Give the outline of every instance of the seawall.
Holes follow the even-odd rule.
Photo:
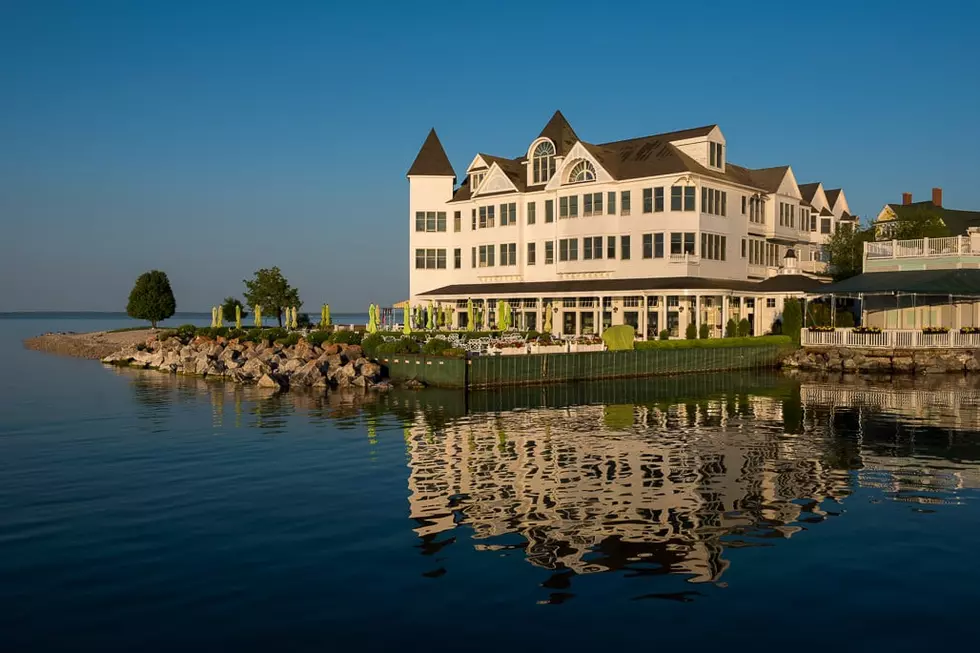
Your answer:
[[[974,372],[980,370],[980,350],[962,349],[896,349],[841,347],[837,348],[804,348],[795,351],[783,361],[783,367],[811,371],[861,373],[936,374]]]

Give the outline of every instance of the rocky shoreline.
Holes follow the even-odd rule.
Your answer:
[[[251,384],[277,391],[300,387],[319,389],[358,387],[372,389],[386,389],[391,386],[382,378],[382,366],[366,358],[360,345],[336,344],[312,345],[303,339],[292,345],[198,336],[186,342],[174,336],[159,340],[152,336],[144,342],[131,344],[102,358],[102,363],[158,370],[163,372],[223,379],[242,384]]]
[[[808,371],[885,374],[944,374],[980,371],[980,350],[917,349],[913,350],[895,349],[842,348],[797,349],[782,362],[784,368]]]
[[[143,329],[120,331],[103,331],[80,333],[46,333],[23,341],[24,347],[30,350],[38,351],[80,358],[98,360],[126,346],[143,343],[157,332],[149,328]]]

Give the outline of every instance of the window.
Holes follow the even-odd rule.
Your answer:
[[[501,204],[500,208],[501,226],[517,225],[516,203],[510,203],[508,204]]]
[[[603,239],[600,235],[595,237],[585,237],[583,240],[583,260],[603,259]]]
[[[568,239],[559,239],[559,261],[574,261],[578,259],[578,241],[575,237]]]
[[[630,260],[630,236],[626,235],[620,236],[620,260]]]
[[[471,229],[476,231],[477,227],[477,212],[476,208],[472,208],[472,222]]]
[[[701,199],[702,205],[702,212],[707,214],[725,217],[727,214],[727,193],[720,190],[702,187]]]
[[[592,194],[585,194],[583,197],[583,216],[588,217],[592,215],[593,198]]]
[[[816,213],[810,212],[810,232],[817,232],[817,218]]]
[[[616,236],[607,236],[607,250],[606,257],[609,259],[616,259]]]
[[[554,263],[554,241],[545,241],[545,259],[544,263],[547,265],[550,265]]]
[[[642,191],[643,213],[652,213],[653,208],[652,188],[644,188]]]
[[[446,249],[416,249],[415,262],[416,269],[446,269]]]
[[[723,168],[723,145],[719,143],[709,142],[709,166],[717,168]]]
[[[479,245],[479,267],[494,267],[495,249],[495,245]]]
[[[722,235],[717,234],[701,233],[701,257],[704,259],[726,261],[727,237]]]
[[[664,187],[655,187],[654,190],[654,212],[664,212]]]
[[[684,186],[684,211],[696,211],[695,200],[695,186]]]
[[[607,213],[610,215],[615,215],[616,211],[616,191],[612,191],[607,193]]]
[[[747,240],[743,238],[742,240],[741,238],[741,258],[746,258],[747,254],[746,255],[747,247]]]
[[[471,193],[476,191],[478,189],[486,175],[486,172],[480,172],[471,174],[471,181],[470,185],[471,189]]]
[[[416,212],[416,232],[446,232],[446,212]]]
[[[560,197],[559,200],[559,218],[567,218],[569,209],[568,208],[568,197]]]
[[[602,192],[593,194],[593,215],[597,216],[602,215],[603,211],[603,195]]]
[[[664,233],[655,233],[654,236],[654,258],[664,258]]]
[[[458,233],[461,232],[461,211],[454,211],[454,232]]]
[[[671,233],[671,256],[690,255],[696,255],[696,234],[692,232],[680,233]]]
[[[479,207],[479,228],[490,228],[494,227],[495,221],[495,207],[491,205],[487,206]]]
[[[550,199],[545,201],[545,223],[552,223],[554,220],[554,201]]]
[[[649,259],[653,257],[653,241],[652,234],[643,234],[642,239],[642,257],[645,259]]]
[[[764,203],[762,197],[754,196],[749,198],[748,202],[749,204],[749,221],[760,224],[764,224],[765,220],[764,211]]]
[[[533,184],[547,183],[555,173],[555,147],[550,141],[544,141],[535,148],[532,158],[533,164]]]
[[[527,224],[531,225],[535,224],[536,220],[536,206],[535,202],[529,202],[527,205]]]
[[[742,215],[745,215],[747,210],[747,200],[746,196],[742,196],[741,199],[741,211]]]
[[[461,249],[457,247],[454,251],[454,269],[461,269]]]
[[[500,266],[517,266],[516,247],[516,243],[500,244]]]
[[[596,174],[595,169],[589,161],[581,160],[573,166],[569,174],[568,179],[568,183],[576,183],[594,181],[596,178]]]
[[[779,204],[780,209],[779,214],[779,222],[780,226],[795,227],[795,205],[781,202]]]
[[[471,267],[476,269],[477,265],[477,248],[472,246],[471,251]]]
[[[831,234],[831,218],[821,218],[821,223],[820,232],[823,234]]]
[[[533,242],[527,243],[526,265],[536,265],[536,244]]]
[[[626,216],[630,215],[630,201],[631,203],[630,191],[622,191],[620,195],[621,215]]]
[[[578,217],[578,196],[569,196],[569,217]]]
[[[776,306],[776,299],[774,298],[767,298],[766,301],[766,307],[769,308],[775,308]]]

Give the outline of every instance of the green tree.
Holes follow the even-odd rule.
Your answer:
[[[800,300],[791,298],[787,298],[784,303],[782,318],[782,333],[791,337],[796,344],[800,344],[800,335],[802,324],[802,309]]]
[[[910,240],[914,239],[948,237],[951,233],[941,218],[934,210],[926,206],[903,209],[895,224],[894,229],[890,235],[892,239],[903,240]]]
[[[751,330],[751,326],[747,318],[742,318],[738,324],[738,337],[749,337]]]
[[[828,261],[828,268],[834,280],[838,281],[852,277],[862,273],[863,269],[863,253],[864,243],[874,241],[874,229],[862,229],[848,225],[842,224],[828,239],[823,248]]]
[[[264,314],[275,314],[281,328],[284,307],[302,307],[302,302],[299,297],[298,289],[291,287],[278,267],[257,270],[252,280],[244,280],[246,287],[244,294],[246,302],[252,307],[261,306]]]
[[[158,322],[166,319],[174,315],[176,308],[175,299],[166,273],[158,270],[152,270],[139,276],[129,296],[126,310],[128,315],[136,319],[150,321],[152,327],[156,328]]]
[[[738,330],[738,322],[734,317],[729,319],[726,325],[725,330],[725,338],[732,338],[736,337]]]
[[[691,340],[697,339],[697,328],[693,322],[689,322],[687,326],[685,331],[685,335],[686,339]]]
[[[242,306],[241,315],[242,321],[246,318],[248,314],[242,302],[236,298],[229,296],[224,299],[221,306],[222,315],[225,322],[234,323],[236,319],[236,306]]]

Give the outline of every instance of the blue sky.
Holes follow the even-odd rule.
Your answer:
[[[180,310],[202,310],[243,289],[242,280],[259,267],[279,265],[311,309],[328,300],[336,310],[364,310],[368,302],[391,304],[407,294],[407,169],[430,127],[435,126],[458,173],[478,151],[513,157],[523,151],[555,110],[560,108],[583,139],[599,142],[713,123],[722,125],[732,162],[755,167],[791,164],[799,180],[844,187],[853,211],[866,218],[907,190],[926,200],[932,186],[943,186],[947,207],[980,209],[980,45],[972,32],[980,20],[979,2],[727,3],[641,3],[615,10],[607,3],[385,3],[0,0],[0,310],[121,310],[135,276],[149,268],[165,269],[171,277]]]

